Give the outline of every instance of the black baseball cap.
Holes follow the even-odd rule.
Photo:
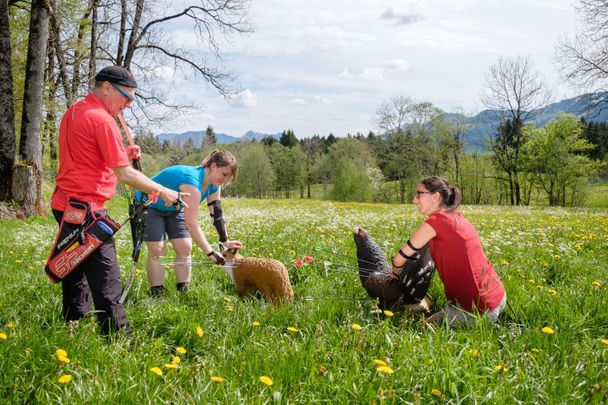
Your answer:
[[[125,68],[121,66],[109,66],[101,69],[95,77],[95,81],[107,81],[112,83],[121,85],[133,88],[137,88],[137,83],[133,75],[130,71]]]

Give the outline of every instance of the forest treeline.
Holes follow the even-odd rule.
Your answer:
[[[213,127],[208,127],[201,147],[197,148],[191,138],[184,143],[165,141],[161,144],[151,133],[139,133],[136,138],[144,153],[144,169],[151,175],[166,166],[177,164],[199,164],[212,148],[224,148],[234,153],[240,163],[238,180],[226,188],[225,195],[259,198],[306,198],[317,197],[342,201],[409,202],[416,184],[423,176],[436,175],[448,178],[462,189],[464,202],[468,204],[513,204],[513,191],[509,178],[509,156],[514,150],[513,124],[507,120],[487,142],[490,153],[465,152],[464,128],[446,119],[444,114],[428,105],[436,114],[420,125],[411,124],[396,132],[380,136],[373,133],[350,135],[346,137],[315,136],[298,140],[292,130],[283,131],[281,138],[267,137],[259,141],[244,141],[217,146]],[[587,123],[572,115],[563,114],[540,129],[529,124],[523,128],[517,176],[520,189],[520,205],[536,204],[569,206],[582,204],[584,186],[589,182],[608,178],[605,164],[608,145],[608,125],[604,123]],[[410,108],[423,108],[415,103]]]

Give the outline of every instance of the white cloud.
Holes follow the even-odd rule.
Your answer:
[[[294,104],[298,104],[302,105],[307,104],[307,101],[301,98],[295,98],[290,100],[289,99],[289,103]]]
[[[329,98],[322,96],[315,96],[315,101],[317,101],[323,104],[330,104],[331,102]]]
[[[232,96],[228,96],[227,100],[232,107],[237,108],[250,108],[258,106],[258,101],[255,95],[248,89],[246,89]]]
[[[387,70],[393,71],[397,71],[404,70],[410,67],[410,63],[404,60],[398,59],[394,59],[386,61],[385,61],[383,65],[385,66]]]
[[[352,78],[355,76],[351,74],[350,74],[347,68],[345,68],[342,72],[337,75],[336,77],[343,78]]]
[[[360,76],[363,78],[374,81],[382,80],[383,78],[384,73],[384,69],[372,67],[370,68],[364,68]]]

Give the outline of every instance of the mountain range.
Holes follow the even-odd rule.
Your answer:
[[[605,101],[608,97],[608,93],[588,93],[576,97],[562,100],[548,105],[534,116],[533,122],[538,126],[542,126],[561,113],[568,113],[583,117],[588,121],[601,122],[608,122],[608,109],[601,109],[597,107],[600,100]],[[500,115],[498,110],[487,109],[474,116],[465,116],[453,113],[445,113],[449,120],[462,122],[467,128],[464,138],[466,151],[482,151],[486,149],[485,139],[495,134]],[[190,137],[197,148],[202,145],[206,130],[199,131],[189,131],[181,133],[162,133],[157,135],[158,140],[162,143],[166,140],[184,144]],[[281,133],[269,134],[250,130],[240,137],[222,133],[216,133],[217,144],[227,144],[239,141],[259,140],[269,136],[277,139],[281,138]]]

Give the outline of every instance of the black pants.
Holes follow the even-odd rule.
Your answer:
[[[104,243],[66,277],[62,281],[63,303],[63,316],[66,322],[80,319],[91,311],[93,302],[98,322],[104,335],[108,335],[112,332],[122,328],[130,336],[130,326],[123,307],[119,302],[122,287],[120,277],[120,269],[116,260],[116,252],[113,237]],[[66,222],[63,227],[61,236],[66,235],[78,227]],[[63,215],[61,211],[53,210],[54,218],[60,223]]]

